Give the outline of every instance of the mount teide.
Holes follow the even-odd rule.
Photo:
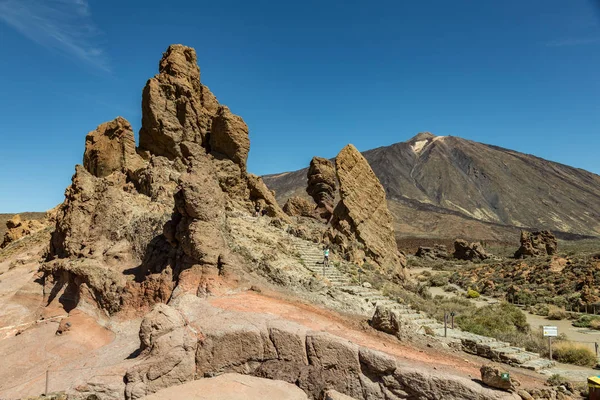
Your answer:
[[[586,171],[514,151],[450,136],[438,136],[425,132],[417,135],[408,141],[374,149],[363,153],[386,190],[390,210],[394,215],[398,237],[446,238],[463,237],[481,240],[518,241],[518,228],[549,229],[565,238],[600,235],[600,176]],[[264,180],[270,188],[276,191],[277,199],[282,203],[292,196],[306,196],[306,169],[297,171],[265,176]]]

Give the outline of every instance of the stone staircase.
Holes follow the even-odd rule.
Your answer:
[[[552,361],[543,358],[538,354],[529,352],[522,348],[516,347],[496,339],[463,331],[458,328],[451,329],[450,324],[445,330],[443,324],[412,308],[408,305],[400,303],[384,295],[380,291],[368,287],[353,285],[350,277],[343,273],[332,263],[326,268],[323,264],[323,250],[314,243],[295,238],[294,245],[305,267],[314,274],[327,279],[333,287],[344,292],[362,298],[371,307],[372,313],[385,312],[392,314],[394,319],[404,327],[408,326],[413,328],[415,333],[431,335],[448,344],[459,347],[466,352],[496,361],[536,371],[549,368],[556,364]]]
[[[303,263],[306,268],[316,275],[324,278],[330,282],[331,286],[343,286],[348,284],[352,281],[349,277],[341,272],[330,262],[328,266],[325,266],[323,262],[324,260],[323,250],[319,248],[319,246],[311,242],[300,240],[296,240],[294,246],[298,252]]]

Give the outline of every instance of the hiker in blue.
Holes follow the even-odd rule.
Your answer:
[[[324,260],[323,262],[324,266],[328,266],[329,264],[329,253],[330,251],[327,245],[324,250]]]

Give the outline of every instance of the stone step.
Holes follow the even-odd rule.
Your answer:
[[[535,353],[528,352],[523,349],[519,349],[522,350],[514,353],[511,353],[506,355],[506,361],[513,362],[520,365],[526,362],[539,358],[539,355]]]
[[[412,320],[411,323],[418,325],[425,325],[433,328],[434,324],[436,328],[443,327],[439,322],[433,319],[427,318],[424,318],[420,319]]]
[[[555,362],[547,359],[538,358],[536,359],[532,359],[521,364],[520,366],[527,369],[531,370],[536,371],[553,367],[555,364]]]

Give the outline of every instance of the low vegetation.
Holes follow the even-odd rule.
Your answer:
[[[590,348],[585,345],[566,341],[560,341],[553,344],[552,348],[553,350],[553,358],[562,363],[575,364],[573,365],[592,367],[597,364],[597,359],[595,353]]]

